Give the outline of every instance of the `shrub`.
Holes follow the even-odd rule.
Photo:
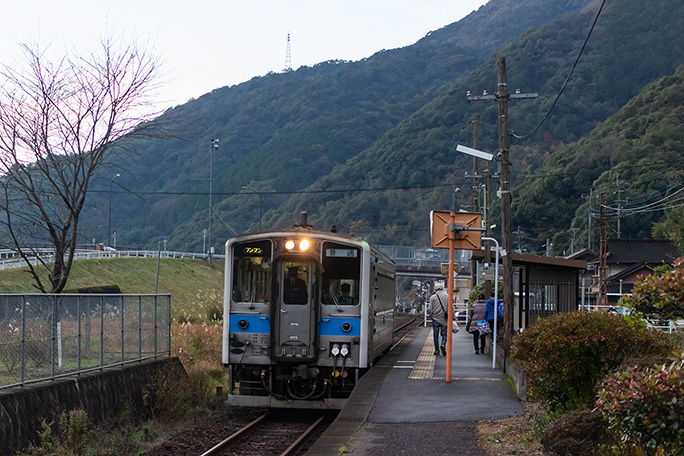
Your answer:
[[[470,308],[473,302],[477,300],[479,294],[486,294],[485,292],[486,282],[481,282],[473,287],[469,295],[469,299],[468,303]],[[503,282],[499,281],[497,290],[499,299],[503,299]],[[494,291],[494,286],[492,282],[492,294]],[[486,300],[490,298],[490,296],[486,296]]]
[[[209,381],[209,374],[202,370],[195,370],[187,376],[181,375],[171,369],[156,375],[152,380],[149,385],[143,392],[143,401],[151,417],[167,423],[176,422],[194,414],[207,407],[213,406],[217,398],[210,394]]]
[[[545,450],[551,454],[559,456],[591,456],[596,455],[600,444],[605,438],[607,424],[600,413],[587,409],[581,409],[568,412],[562,415],[548,425],[542,435],[540,440]]]
[[[608,373],[618,368],[628,359],[642,359],[664,361],[673,351],[675,344],[666,334],[628,323],[619,315],[597,312],[573,312],[566,314],[558,314],[536,322],[514,338],[513,358],[521,364],[526,373],[531,396],[548,402],[552,408],[567,410],[593,406],[597,383]]]
[[[91,440],[94,436],[93,432],[89,430],[89,418],[84,410],[80,409],[78,410],[73,410],[68,413],[61,413],[59,421],[59,425],[62,443],[65,448],[72,450],[75,454],[80,455],[84,454],[86,448]]]
[[[40,436],[40,445],[31,444],[26,452],[21,454],[32,456],[48,456],[57,454],[67,456],[79,456],[87,453],[88,445],[95,439],[95,435],[93,431],[89,430],[89,419],[85,410],[80,409],[68,412],[64,412],[60,415],[58,423],[58,431],[55,435],[51,426],[43,421]]]
[[[659,454],[676,455],[684,455],[684,429],[682,421],[684,415],[684,355],[680,359],[668,365],[661,365],[657,367],[635,367],[624,372],[611,375],[602,382],[596,403],[596,407],[608,421],[609,428],[617,432],[625,444],[640,451],[643,455],[655,455]]]
[[[659,270],[657,274],[644,276],[634,287],[631,296],[623,298],[623,303],[637,312],[646,316],[650,316],[660,319],[673,319],[684,318],[684,259],[678,258],[674,264],[674,268],[670,270]]]

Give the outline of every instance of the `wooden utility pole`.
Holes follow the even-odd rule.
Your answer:
[[[605,192],[601,194],[600,219],[600,235],[599,278],[599,292],[598,303],[599,309],[604,309],[608,306],[607,293],[607,232],[606,209],[607,200]]]
[[[479,184],[478,180],[479,176],[479,159],[473,156],[473,164],[472,187],[472,195],[471,212],[479,212]],[[476,115],[473,123],[474,127],[473,132],[473,148],[479,150],[480,121],[480,116]]]
[[[510,147],[508,121],[508,99],[513,98],[537,98],[537,93],[523,94],[518,91],[514,94],[509,93],[507,87],[506,61],[504,56],[500,56],[497,63],[498,75],[498,90],[496,96],[492,97],[485,94],[483,96],[467,97],[468,100],[476,100],[495,99],[499,106],[499,149],[501,168],[500,181],[502,249],[501,255],[503,271],[504,331],[504,363],[503,370],[506,371],[506,360],[509,356],[513,334],[513,305],[514,301],[513,286],[513,271],[511,254],[513,250],[511,220],[510,161],[509,155]]]
[[[510,185],[510,160],[509,155],[510,143],[508,123],[508,104],[509,94],[507,88],[507,79],[505,57],[500,57],[498,61],[498,89],[497,98],[499,102],[499,139],[501,171],[500,178],[501,200],[501,221],[503,281],[504,321],[504,365],[512,345],[513,325],[513,288],[512,284],[513,272],[511,254],[513,250],[512,243],[511,200]]]

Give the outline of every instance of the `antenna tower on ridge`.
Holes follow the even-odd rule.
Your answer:
[[[286,53],[285,60],[284,72],[287,72],[292,70],[291,54],[290,43],[290,32],[288,32],[287,39]]]

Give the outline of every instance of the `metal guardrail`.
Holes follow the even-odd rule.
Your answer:
[[[441,264],[448,263],[449,259],[448,249],[436,249],[423,247],[382,245],[377,247],[392,258],[398,266],[440,268]],[[209,254],[170,251],[146,250],[106,250],[80,249],[75,252],[75,260],[98,258],[155,258],[159,255],[163,258],[192,259],[207,259]],[[6,249],[0,251],[0,270],[24,267],[26,265],[23,259],[15,257],[14,251]],[[54,256],[52,248],[35,249],[36,256],[30,260],[33,265],[39,265],[39,257],[48,261]],[[454,260],[459,266],[460,270],[470,271],[470,251],[462,251],[459,257]],[[213,259],[224,259],[226,255],[212,254]]]
[[[171,354],[171,310],[170,295],[39,294],[1,293],[0,298],[0,389],[58,377],[91,371]]]
[[[678,331],[678,328],[684,326],[684,320],[664,320],[656,321],[645,319],[647,326],[650,328],[669,333],[674,333]],[[623,306],[605,305],[580,305],[579,309],[583,311],[594,312],[596,311],[613,313],[625,316],[629,315],[631,311],[629,308]]]
[[[209,254],[168,251],[146,250],[124,250],[120,251],[112,250],[77,250],[74,257],[76,260],[110,258],[156,258],[158,255],[162,258],[191,259],[207,259]],[[13,251],[9,250],[0,250],[0,270],[19,268],[26,267],[26,262],[21,258],[15,257]],[[35,257],[30,258],[31,264],[35,266],[40,264],[40,258],[49,262],[54,258],[53,250],[49,249],[37,249]],[[212,259],[224,259],[225,255],[212,254]]]

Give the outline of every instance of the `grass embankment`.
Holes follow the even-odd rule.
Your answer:
[[[189,379],[159,378],[152,387],[156,390],[155,400],[146,400],[144,413],[151,419],[141,422],[132,422],[127,416],[127,407],[113,423],[92,430],[86,412],[78,411],[63,415],[59,421],[61,432],[55,434],[55,428],[47,427],[41,438],[42,444],[32,447],[25,455],[38,456],[57,454],[72,455],[88,454],[101,456],[140,454],[199,416],[204,416],[221,398],[215,396],[216,385],[227,386],[226,372],[221,363],[221,328],[223,289],[223,262],[215,262],[212,268],[203,260],[160,259],[158,293],[171,295],[172,315],[172,356],[178,356],[189,375]],[[157,268],[157,260],[153,258],[80,259],[74,263],[66,289],[74,289],[117,284],[124,294],[154,294]],[[33,278],[26,268],[0,271],[0,292],[15,292],[30,293],[37,292]]]
[[[186,314],[196,314],[199,296],[223,297],[223,262],[216,262],[210,267],[204,260],[178,259],[160,259],[158,293],[171,295],[172,311],[174,317]],[[156,280],[157,260],[153,258],[115,258],[111,259],[92,259],[75,261],[65,289],[73,289],[106,285],[118,285],[124,294],[147,294],[154,293]],[[18,292],[29,293],[38,292],[33,278],[27,268],[0,271],[0,292]]]

